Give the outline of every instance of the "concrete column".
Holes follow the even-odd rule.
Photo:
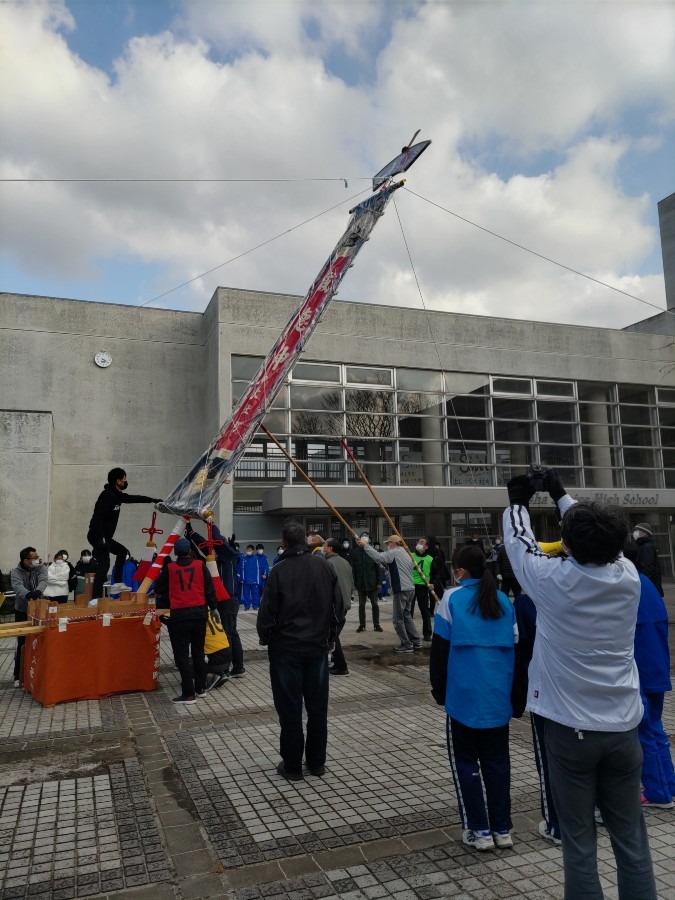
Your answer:
[[[442,424],[440,419],[430,418],[421,418],[421,429],[422,437],[426,439],[432,439],[434,443],[422,443],[422,456],[423,462],[428,464],[433,463],[433,465],[424,465],[423,470],[424,484],[432,486],[444,486],[442,447],[441,441],[442,435]]]
[[[589,437],[591,442],[589,446],[590,452],[591,465],[596,467],[593,473],[593,487],[604,488],[613,488],[613,479],[611,467],[611,450],[609,445],[611,441],[610,421],[604,391],[599,391],[591,399],[601,401],[597,405],[588,407],[591,422],[587,427]]]

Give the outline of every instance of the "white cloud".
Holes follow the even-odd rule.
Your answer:
[[[382,4],[314,4],[262,4],[187,4],[173,30],[132,39],[115,65],[113,79],[71,53],[62,33],[75,23],[59,4],[7,5],[0,12],[4,36],[0,78],[23,89],[1,97],[3,177],[250,178],[348,177],[349,191],[341,183],[245,184],[43,184],[2,186],[9,254],[28,271],[37,262],[43,275],[89,278],[99,260],[162,265],[164,274],[148,287],[154,294],[190,279],[368,186],[355,179],[377,170],[420,125],[434,143],[410,174],[409,187],[437,203],[534,250],[645,298],[663,300],[662,279],[641,269],[659,239],[648,219],[659,197],[630,194],[622,185],[622,171],[636,156],[641,160],[664,139],[658,123],[672,116],[673,31],[661,6],[596,4],[432,4],[414,7],[396,22],[390,43],[380,53],[375,84],[350,86],[326,68],[321,55],[340,47],[357,60],[384,14]],[[427,303],[437,308],[558,321],[620,325],[655,312],[494,238],[401,191],[397,203]],[[161,301],[187,308],[202,308],[218,284],[303,294],[347,223],[346,206]],[[341,290],[343,298],[420,305],[394,208],[389,210]],[[468,149],[472,144],[522,155],[525,161],[549,147],[556,162],[533,174],[499,175]],[[631,135],[630,115],[636,108],[650,113],[652,124]]]

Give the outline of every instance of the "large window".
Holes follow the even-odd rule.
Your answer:
[[[626,384],[517,377],[377,366],[301,361],[268,410],[264,422],[317,483],[354,484],[359,478],[340,441],[345,438],[373,484],[410,486],[423,485],[499,486],[534,463],[558,468],[567,485],[600,488],[675,488],[675,389]],[[300,477],[261,433],[236,470],[238,480],[291,483]],[[235,405],[262,364],[262,357],[232,356],[232,400]]]

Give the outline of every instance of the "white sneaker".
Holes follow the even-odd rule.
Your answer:
[[[20,683],[19,679],[15,679],[13,683],[14,685],[14,687],[20,687]]]
[[[554,843],[554,845],[559,846],[561,845],[561,840],[553,835],[550,831],[549,827],[544,819],[539,823],[538,830],[540,836]]]
[[[492,832],[494,843],[497,848],[508,848],[513,847],[513,840],[509,831],[502,832]]]
[[[463,843],[480,851],[494,849],[495,845],[492,834],[489,830],[472,830],[468,829],[463,831]]]

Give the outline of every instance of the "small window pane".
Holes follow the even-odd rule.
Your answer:
[[[447,430],[449,439],[464,440],[489,440],[489,435],[488,427],[489,423],[485,420],[475,419],[461,419],[447,418]]]
[[[620,470],[607,468],[594,469],[586,468],[584,470],[585,486],[591,488],[614,488],[622,486],[622,482]]]
[[[581,433],[581,440],[583,445],[618,445],[619,430],[613,426],[601,425],[584,425],[580,427]]]
[[[648,404],[653,401],[650,389],[642,385],[618,385],[618,395],[619,401],[634,404]]]
[[[571,447],[540,445],[540,450],[541,464],[545,466],[551,466],[555,467],[564,466],[572,466],[578,464],[578,459],[577,448]]]
[[[264,357],[254,357],[233,355],[231,358],[231,367],[232,379],[243,379],[249,382],[256,374],[264,360]]]
[[[288,425],[288,415],[286,411],[272,411],[267,413],[263,421],[264,424],[270,432],[276,435],[284,435],[287,433]]]
[[[487,449],[449,448],[449,474],[450,485],[483,486],[492,486],[495,482],[495,469],[490,463]]]
[[[612,384],[601,382],[593,382],[579,381],[577,384],[577,392],[579,400],[598,402],[612,402],[614,399],[614,388]]]
[[[364,437],[393,437],[395,434],[395,417],[386,415],[381,415],[373,413],[364,415],[348,413],[346,417],[346,431],[348,435]]]
[[[449,394],[464,394],[485,395],[489,393],[489,378],[487,375],[467,373],[446,372],[446,389]]]
[[[340,388],[300,385],[293,383],[290,389],[291,408],[295,410],[312,409],[322,411],[336,412],[342,410],[342,392]]]
[[[340,383],[340,365],[321,364],[302,362],[298,362],[293,369],[292,374],[292,380],[295,381],[301,380]]]
[[[675,447],[675,429],[661,429],[660,433],[661,435],[661,443],[662,447]]]
[[[595,467],[606,468],[619,467],[620,463],[618,450],[616,447],[602,446],[591,446],[593,447],[582,446],[582,453],[584,465]]]
[[[559,402],[537,400],[537,415],[540,420],[574,422],[576,418],[576,407],[574,404]]]
[[[437,394],[409,393],[404,393],[398,392],[397,396],[398,410],[399,414],[414,415],[412,414],[439,416],[442,411],[442,396]]]
[[[493,381],[493,393],[523,394],[530,395],[532,392],[531,381],[528,379],[502,378],[495,378]]]
[[[291,430],[293,434],[306,435],[344,435],[344,418],[342,414],[332,414],[309,411],[301,411],[291,413]]]
[[[389,413],[393,412],[394,396],[392,392],[362,389],[358,390],[349,389],[345,391],[345,397],[346,409],[351,412],[374,413]]]
[[[610,405],[590,403],[579,403],[579,413],[580,421],[585,422],[601,424],[608,423],[616,423],[618,420],[618,407],[614,405]]]
[[[515,400],[493,398],[493,414],[495,419],[515,419],[528,420],[533,418],[533,405],[531,401],[523,400]]]
[[[675,389],[661,388],[657,389],[658,402],[661,403],[675,404]]]
[[[675,449],[662,449],[663,463],[664,467],[669,468],[675,468]]]
[[[523,444],[514,446],[495,444],[495,457],[498,465],[508,465],[520,467],[526,467],[534,462],[532,448],[530,444]]]
[[[625,477],[626,487],[647,488],[654,488],[658,487],[658,479],[659,473],[652,469],[632,469],[626,468],[625,473]]]
[[[538,394],[553,396],[570,397],[574,397],[574,385],[570,382],[558,382],[537,380],[535,383]]]
[[[388,386],[392,384],[392,371],[387,369],[350,367],[346,367],[346,377],[347,383],[360,384],[366,384]]]
[[[648,428],[643,428],[632,426],[624,426],[621,428],[622,442],[625,445],[654,447],[656,436],[656,431]]]
[[[441,419],[424,418],[416,417],[407,417],[398,419],[399,436],[405,438],[418,438],[428,440],[441,439],[443,435],[443,424]]]
[[[571,444],[577,442],[576,431],[576,427],[571,424],[561,424],[539,423],[539,440],[544,443],[550,443]]]
[[[483,418],[487,417],[487,398],[480,396],[455,396],[448,399],[446,406],[446,411],[448,416],[470,417]]]
[[[397,388],[412,391],[440,391],[442,388],[440,373],[432,370],[412,369],[400,368],[396,370]]]
[[[581,470],[577,468],[566,468],[558,464],[556,468],[564,485],[572,487],[581,486]]]
[[[495,440],[499,441],[518,442],[531,444],[534,440],[532,423],[500,421],[495,420],[494,427]]]
[[[653,468],[655,465],[655,455],[653,450],[646,448],[624,448],[623,452],[624,460],[624,465],[628,468],[630,467],[635,468],[648,467]]]
[[[659,423],[663,426],[675,427],[675,407],[671,408],[667,407],[660,407],[658,410]]]
[[[619,410],[620,419],[622,424],[650,425],[652,421],[651,416],[651,411],[649,407],[639,406],[632,406],[620,405]]]

